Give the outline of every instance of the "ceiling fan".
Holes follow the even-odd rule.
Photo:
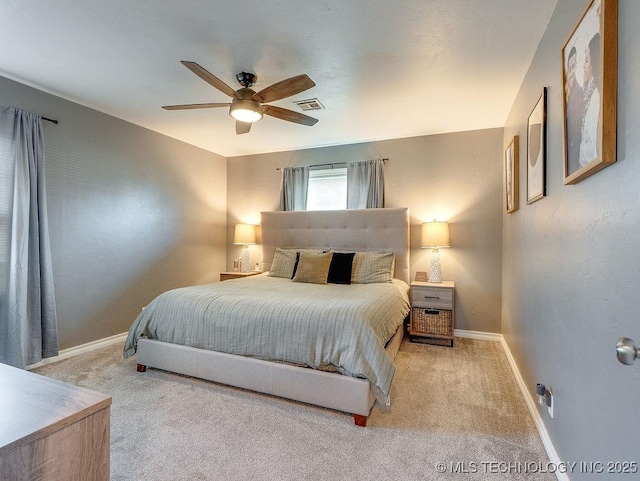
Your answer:
[[[241,72],[235,76],[242,88],[235,90],[195,62],[187,61],[180,61],[183,65],[205,81],[233,99],[228,103],[207,103],[163,106],[162,108],[168,110],[179,110],[230,107],[228,114],[236,120],[236,135],[244,134],[250,131],[252,123],[262,119],[264,114],[283,120],[309,126],[313,126],[319,120],[309,116],[287,109],[276,106],[264,104],[298,94],[316,85],[305,73],[276,83],[256,93],[250,87],[254,85],[257,79],[255,75],[251,73]]]

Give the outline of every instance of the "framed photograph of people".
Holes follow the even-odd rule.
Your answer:
[[[527,127],[527,204],[530,204],[540,199],[546,195],[546,88],[543,88],[542,94],[528,118]]]
[[[618,0],[592,0],[587,7],[562,49],[563,82],[564,144],[564,184],[574,184],[616,161],[616,114],[617,76],[617,34]]]
[[[505,199],[506,213],[511,213],[517,211],[519,207],[519,188],[519,136],[516,135],[505,151]]]

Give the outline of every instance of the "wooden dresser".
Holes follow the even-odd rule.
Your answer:
[[[0,481],[108,481],[110,477],[110,413],[111,397],[6,365],[0,363]]]

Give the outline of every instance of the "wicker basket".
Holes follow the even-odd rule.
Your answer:
[[[429,309],[421,308],[412,308],[411,332],[418,334],[422,334],[442,336],[453,336],[453,332],[452,311],[446,310]]]

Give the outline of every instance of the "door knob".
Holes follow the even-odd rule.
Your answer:
[[[617,342],[616,346],[617,358],[620,363],[627,365],[632,365],[639,356],[640,358],[640,349],[637,348],[633,340],[625,337],[621,337]]]

